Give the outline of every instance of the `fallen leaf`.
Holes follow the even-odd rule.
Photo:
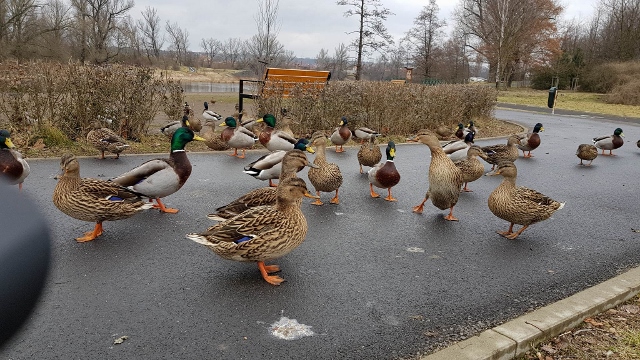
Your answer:
[[[588,323],[594,326],[603,326],[604,324],[595,320],[591,318],[587,318],[583,321],[586,323]]]
[[[557,352],[551,345],[543,345],[541,349],[550,354],[553,354]]]
[[[126,340],[128,339],[128,336],[122,336],[114,340],[113,344],[116,345],[121,344]]]
[[[34,145],[33,144],[32,149],[39,150],[43,150],[46,146],[44,143],[42,138],[38,138],[38,139]]]

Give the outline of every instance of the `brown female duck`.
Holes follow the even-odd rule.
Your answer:
[[[580,165],[591,166],[592,161],[598,156],[598,150],[594,145],[588,144],[580,144],[576,152],[576,156],[581,159],[580,160]],[[583,160],[588,160],[590,164],[583,164]]]
[[[368,177],[370,184],[370,193],[371,197],[376,198],[381,197],[373,190],[373,186],[384,189],[384,188],[388,189],[388,196],[383,199],[389,201],[397,201],[397,199],[393,198],[391,192],[391,188],[399,183],[401,177],[395,165],[394,161],[396,154],[396,147],[394,142],[390,141],[386,148],[386,160],[384,163],[380,163],[371,168],[368,172]]]
[[[504,161],[509,161],[513,162],[517,160],[519,156],[519,152],[517,146],[520,142],[520,138],[516,135],[511,135],[507,140],[507,144],[498,144],[482,147],[482,149],[487,155],[485,161],[492,165],[492,170],[494,170],[496,165]]]
[[[511,162],[501,162],[494,175],[503,175],[503,181],[491,194],[488,199],[488,204],[489,208],[494,215],[511,223],[507,231],[498,231],[497,233],[509,239],[514,239],[518,236],[530,225],[547,219],[556,211],[563,208],[564,204],[554,200],[534,190],[524,187],[516,187],[517,170],[516,166]],[[517,231],[513,233],[513,224],[524,225]]]
[[[213,150],[220,151],[229,149],[228,144],[222,139],[221,134],[216,133],[215,129],[217,126],[215,120],[206,119],[202,129],[201,136],[205,139],[204,143],[208,147]]]
[[[96,223],[94,230],[86,233],[81,237],[75,239],[79,242],[90,241],[101,235],[103,231],[102,222],[124,219],[132,216],[141,211],[153,206],[142,199],[143,195],[130,190],[112,182],[80,177],[80,168],[76,157],[70,154],[64,154],[61,159],[60,166],[63,173],[56,186],[53,195],[53,202],[57,208],[67,215],[76,219]]]
[[[335,195],[329,202],[333,204],[339,204],[339,196],[338,194],[340,186],[342,185],[343,179],[341,172],[337,164],[328,162],[326,158],[326,154],[327,138],[325,134],[321,132],[317,132],[312,135],[311,145],[316,147],[316,156],[313,162],[316,167],[308,169],[308,177],[315,189],[318,199],[311,204],[316,205],[323,205],[323,203],[320,199],[320,192],[331,192],[335,191]]]
[[[102,127],[98,121],[95,121],[91,123],[93,129],[88,132],[87,137],[87,141],[97,149],[101,151],[101,155],[100,159],[105,159],[105,151],[107,151],[116,154],[116,159],[119,158],[120,153],[130,146],[124,142],[126,141],[110,129]]]
[[[362,144],[357,154],[357,158],[359,163],[360,169],[360,173],[363,174],[363,170],[362,166],[372,167],[379,163],[382,157],[380,147],[376,145],[377,136],[372,136],[367,143]]]
[[[467,186],[469,182],[477,181],[484,173],[485,168],[482,162],[477,157],[485,158],[486,154],[479,146],[473,145],[467,150],[467,155],[466,159],[459,160],[454,163],[461,171],[462,173],[464,184],[462,191],[467,192],[473,192]]]
[[[186,154],[185,149],[186,144],[194,140],[204,141],[204,139],[194,134],[193,131],[186,127],[180,127],[175,132],[171,141],[171,148],[169,158],[160,158],[147,161],[135,168],[111,180],[120,185],[128,187],[137,192],[142,194],[151,199],[155,199],[158,204],[153,206],[166,213],[177,213],[179,209],[169,208],[165,207],[160,198],[165,197],[178,191],[185,183],[191,174],[192,168],[191,164]]]
[[[429,181],[429,188],[422,203],[413,208],[414,213],[422,213],[425,204],[428,199],[431,199],[433,204],[441,210],[450,209],[450,213],[444,217],[445,220],[454,221],[459,221],[453,215],[453,209],[457,202],[463,182],[463,176],[461,171],[447,156],[442,149],[436,135],[426,130],[422,130],[409,141],[418,141],[428,146],[431,153],[431,160],[428,177]]]
[[[305,239],[308,229],[307,221],[300,208],[303,196],[315,197],[309,194],[304,180],[296,177],[292,177],[282,181],[276,190],[277,198],[275,205],[254,207],[232,218],[208,228],[205,232],[188,234],[187,238],[206,246],[215,253],[225,259],[243,262],[256,262],[264,280],[273,285],[279,285],[285,280],[273,274],[281,269],[276,265],[265,265],[265,262],[284,256],[301,244]]]

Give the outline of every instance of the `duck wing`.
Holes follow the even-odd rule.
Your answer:
[[[155,174],[163,170],[172,169],[175,165],[174,161],[168,158],[166,159],[152,159],[129,171],[115,178],[112,178],[111,181],[122,186],[126,187],[135,185]]]

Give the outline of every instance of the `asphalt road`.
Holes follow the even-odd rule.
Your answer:
[[[195,169],[184,188],[165,199],[166,205],[182,209],[175,216],[149,211],[126,220],[105,223],[104,235],[91,243],[78,244],[72,239],[93,228],[93,224],[74,220],[59,212],[51,202],[59,160],[31,160],[32,173],[24,184],[24,194],[37,202],[51,225],[53,262],[44,295],[22,333],[0,352],[1,359],[300,359],[385,359],[411,356],[452,340],[458,340],[615,276],[620,270],[640,264],[640,234],[631,230],[640,228],[637,209],[640,152],[635,143],[640,136],[639,125],[623,123],[627,143],[612,157],[598,157],[590,168],[577,166],[576,147],[595,136],[611,134],[618,125],[608,120],[496,110],[496,116],[532,127],[537,122],[543,122],[542,144],[531,159],[518,159],[519,182],[567,204],[550,219],[530,227],[514,242],[495,234],[509,225],[489,212],[486,199],[502,177],[485,177],[469,185],[475,192],[462,194],[454,213],[461,221],[453,223],[442,220],[446,213],[428,203],[420,216],[410,209],[421,201],[427,188],[428,148],[420,144],[397,145],[396,164],[403,178],[393,191],[398,203],[369,198],[367,177],[358,173],[355,147],[340,155],[329,151],[328,158],[339,164],[344,176],[340,205],[329,205],[330,194],[323,194],[324,207],[302,204],[311,229],[304,244],[278,262],[287,281],[277,288],[262,281],[256,266],[223,260],[206,248],[185,238],[186,233],[203,230],[212,223],[205,214],[252,189],[266,184],[241,173],[241,168],[265,152],[252,151],[244,161],[219,153],[188,154]],[[124,156],[119,160],[80,159],[82,177],[113,177],[154,156]],[[294,340],[283,340],[272,333],[272,323],[289,318],[309,327],[314,334]],[[112,343],[121,336],[129,337],[120,345]],[[497,140],[476,141],[481,145],[505,141]]]

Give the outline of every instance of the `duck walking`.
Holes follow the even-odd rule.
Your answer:
[[[500,162],[507,161],[513,162],[517,160],[519,156],[519,152],[517,146],[520,142],[520,138],[516,135],[511,135],[507,140],[507,144],[498,144],[482,147],[482,149],[487,155],[485,161],[492,165],[492,172]]]
[[[276,187],[268,187],[255,189],[224,206],[217,208],[215,213],[209,214],[207,218],[217,221],[223,221],[239,214],[253,207],[265,205],[275,205],[276,201]],[[279,182],[291,177],[296,177],[296,174],[306,166],[311,167],[317,166],[309,162],[304,152],[298,149],[294,149],[286,152],[282,160],[281,171],[279,178]]]
[[[87,135],[87,141],[97,149],[101,151],[101,155],[100,159],[105,159],[105,151],[107,151],[116,154],[116,159],[118,159],[121,152],[128,148],[130,146],[124,142],[126,141],[110,129],[102,127],[98,121],[92,121],[92,130],[89,131]]]
[[[87,232],[81,237],[75,239],[79,242],[85,242],[93,240],[103,233],[102,222],[124,219],[130,217],[143,210],[151,208],[152,204],[147,203],[142,197],[143,195],[130,190],[112,182],[80,177],[80,166],[75,156],[71,154],[64,154],[61,159],[60,166],[63,173],[59,179],[53,194],[53,203],[60,211],[73,218],[84,221],[95,222],[96,224],[93,231]]]
[[[457,140],[449,142],[442,146],[442,148],[446,155],[454,162],[465,159],[467,156],[467,150],[474,144],[475,133],[469,132],[465,135],[464,140]]]
[[[265,155],[248,165],[244,167],[243,172],[254,177],[255,178],[261,180],[269,180],[269,186],[273,187],[278,186],[271,181],[280,177],[282,166],[282,162],[287,152],[283,150],[278,150]],[[295,149],[306,151],[313,154],[315,151],[310,145],[307,139],[302,138],[295,143]]]
[[[217,134],[215,128],[218,127],[213,120],[207,119],[209,120],[205,120],[201,134],[205,141],[204,140],[205,145],[211,149],[216,151],[229,150],[229,145],[222,139],[221,134]]]
[[[329,202],[333,204],[339,204],[339,197],[338,193],[343,181],[343,177],[337,164],[328,162],[326,156],[327,136],[321,132],[317,132],[312,135],[311,143],[316,149],[316,156],[313,162],[316,167],[310,168],[308,172],[308,176],[309,180],[315,188],[318,199],[311,204],[315,205],[323,205],[323,203],[320,199],[320,192],[331,192],[335,191],[335,195]]]
[[[472,192],[472,190],[468,189],[468,183],[475,181],[482,177],[485,169],[483,164],[477,157],[486,158],[486,154],[479,146],[473,145],[468,149],[466,158],[453,163],[461,170],[464,184],[462,191],[467,192]]]
[[[298,141],[295,137],[284,131],[275,129],[276,123],[276,119],[274,115],[270,114],[266,114],[261,118],[256,120],[256,122],[266,124],[266,127],[260,132],[259,139],[260,143],[270,151],[282,150],[287,151],[293,149]]]
[[[30,167],[26,160],[22,156],[20,152],[16,150],[14,145],[10,137],[10,131],[2,129],[4,130],[0,130],[0,173],[3,179],[11,185],[18,184],[19,190],[22,190],[23,181],[27,178],[30,173]]]
[[[339,127],[335,129],[330,137],[330,141],[334,144],[336,148],[335,152],[338,153],[344,152],[343,145],[347,143],[351,139],[352,133],[348,127],[348,120],[344,115],[339,123]],[[338,150],[338,146],[340,147]]]
[[[546,196],[535,190],[520,186],[516,186],[517,170],[516,166],[511,162],[502,162],[494,174],[503,176],[503,180],[499,186],[492,192],[488,199],[488,205],[491,212],[496,216],[511,223],[507,231],[498,231],[497,233],[509,239],[514,239],[520,235],[526,228],[533,224],[548,219],[556,211],[564,207],[564,203],[556,201]],[[524,226],[517,231],[513,232],[514,223]]]
[[[171,139],[174,133],[178,128],[183,127],[188,127],[195,132],[199,132],[202,128],[202,124],[199,119],[195,119],[189,120],[189,117],[187,115],[183,115],[182,119],[179,121],[173,121],[160,128],[161,132],[170,139]]]
[[[590,144],[580,144],[576,152],[576,156],[580,159],[580,165],[591,166],[592,162],[598,155],[598,149],[594,145]],[[588,160],[590,164],[584,164],[582,160]]]
[[[285,280],[277,275],[270,275],[281,270],[278,265],[265,265],[265,262],[279,258],[289,253],[301,244],[305,239],[308,229],[307,221],[300,208],[303,196],[316,198],[309,193],[304,180],[295,177],[282,180],[276,191],[277,200],[275,206],[264,206],[254,207],[232,218],[210,227],[205,232],[187,234],[186,237],[207,247],[216,254],[225,259],[243,262],[256,262],[263,279],[270,284],[279,285]]]
[[[359,163],[360,170],[360,174],[363,174],[363,166],[373,167],[381,161],[382,156],[380,148],[376,143],[377,136],[373,136],[369,138],[368,143],[363,143],[360,148],[357,154],[357,158]]]
[[[368,177],[370,184],[370,193],[371,197],[376,198],[381,197],[374,191],[373,186],[384,189],[388,189],[388,196],[383,199],[389,201],[398,201],[391,195],[391,188],[399,183],[401,177],[395,165],[394,161],[396,154],[396,147],[394,142],[390,141],[387,146],[385,151],[386,153],[386,162],[377,164],[368,171]]]
[[[219,125],[227,127],[222,131],[221,138],[228,146],[234,148],[234,153],[228,155],[232,156],[236,156],[241,159],[245,159],[245,153],[246,149],[252,147],[258,140],[255,134],[242,126],[238,126],[235,117],[227,117],[224,123]],[[238,148],[242,148],[242,155],[238,156]]]
[[[539,146],[541,142],[541,137],[540,139],[539,133],[544,131],[543,125],[541,123],[537,123],[531,132],[521,137],[518,146],[517,144],[518,149],[523,150],[523,158],[528,158],[533,157],[530,152],[535,149]]]
[[[602,149],[602,156],[616,156],[612,152],[612,150],[620,148],[624,143],[623,136],[624,138],[623,130],[620,128],[615,128],[613,135],[604,136],[600,137],[593,138],[593,143],[597,148]],[[605,150],[609,150],[609,154],[605,154]]]
[[[360,127],[353,131],[353,137],[359,140],[360,144],[363,144],[370,140],[372,139],[370,138],[375,138],[382,135],[380,133],[367,127]]]
[[[453,209],[457,202],[463,182],[463,177],[462,172],[446,155],[442,149],[436,135],[426,130],[421,130],[417,135],[409,140],[421,142],[429,147],[431,154],[431,160],[428,177],[429,181],[429,188],[423,201],[418,205],[413,208],[413,212],[422,214],[425,202],[430,199],[435,206],[441,210],[450,209],[449,214],[444,217],[445,220],[452,221],[459,221],[453,215]]]
[[[205,100],[204,105],[204,109],[202,115],[202,117],[206,120],[212,120],[216,122],[216,124],[219,124],[222,120],[222,116],[212,110],[209,110],[209,104]]]
[[[153,206],[163,212],[168,213],[178,213],[178,209],[165,207],[160,199],[178,191],[184,184],[190,176],[192,169],[191,164],[186,154],[185,147],[188,143],[194,140],[203,141],[206,140],[194,134],[193,131],[186,127],[180,127],[175,132],[171,140],[171,147],[169,158],[158,158],[147,161],[135,168],[115,178],[111,179],[114,183],[127,187],[151,199],[155,199],[157,204]]]

